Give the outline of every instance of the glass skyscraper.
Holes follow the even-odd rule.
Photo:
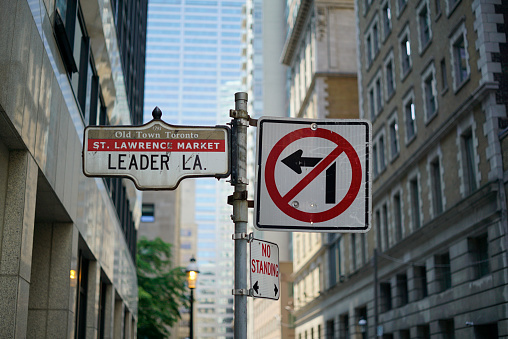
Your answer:
[[[234,108],[234,93],[245,90],[241,87],[242,35],[242,25],[244,0],[215,1],[195,0],[150,0],[148,11],[144,116],[146,122],[152,119],[151,112],[156,105],[163,111],[162,120],[175,125],[206,126],[224,125],[230,121],[228,110]],[[233,297],[231,293],[233,286],[233,243],[231,236],[235,228],[229,216],[233,210],[225,203],[233,188],[224,180],[206,179],[202,178],[195,181],[194,199],[195,203],[194,209],[187,212],[194,213],[195,235],[181,224],[181,245],[182,251],[181,264],[188,263],[191,253],[195,254],[200,271],[194,306],[195,310],[194,331],[196,338],[233,338]],[[186,213],[184,206],[181,213]],[[195,248],[195,252],[187,250]]]

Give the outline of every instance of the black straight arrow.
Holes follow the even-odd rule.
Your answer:
[[[257,295],[258,293],[259,295],[259,287],[258,282],[257,280],[253,286],[253,288]]]
[[[278,290],[277,286],[274,284],[274,288],[275,296],[277,296]]]
[[[301,149],[296,151],[281,161],[291,169],[298,174],[302,173],[301,167],[313,167],[317,165],[323,158],[306,157],[302,157],[303,151]]]

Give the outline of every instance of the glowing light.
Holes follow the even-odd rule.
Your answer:
[[[76,279],[76,271],[74,270],[70,270],[70,279],[72,280]]]

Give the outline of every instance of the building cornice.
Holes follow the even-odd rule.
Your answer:
[[[288,33],[283,49],[281,59],[281,63],[285,65],[290,66],[292,59],[297,47],[299,39],[303,30],[308,16],[311,10],[311,5],[314,0],[302,0],[300,4],[294,25]]]

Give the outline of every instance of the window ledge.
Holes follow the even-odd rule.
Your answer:
[[[406,140],[406,147],[410,145],[416,138],[416,132],[411,138]]]
[[[401,78],[401,82],[404,82],[405,80],[411,72],[412,70],[412,64],[403,74]]]
[[[394,87],[394,90],[390,93],[387,95],[386,102],[389,103],[391,99],[395,96],[396,89]]]
[[[436,110],[427,120],[426,118],[425,125],[426,126],[427,126],[436,118],[438,114],[438,110]]]
[[[454,93],[455,95],[468,83],[470,79],[470,75],[469,73],[466,79],[465,79],[454,89]]]
[[[390,164],[394,163],[396,159],[397,160],[399,158],[400,152],[400,150],[398,153],[393,156],[392,156],[390,160]]]
[[[428,49],[432,42],[432,38],[434,37],[431,36],[424,46],[423,46],[419,52],[419,56],[422,57],[423,55]]]

